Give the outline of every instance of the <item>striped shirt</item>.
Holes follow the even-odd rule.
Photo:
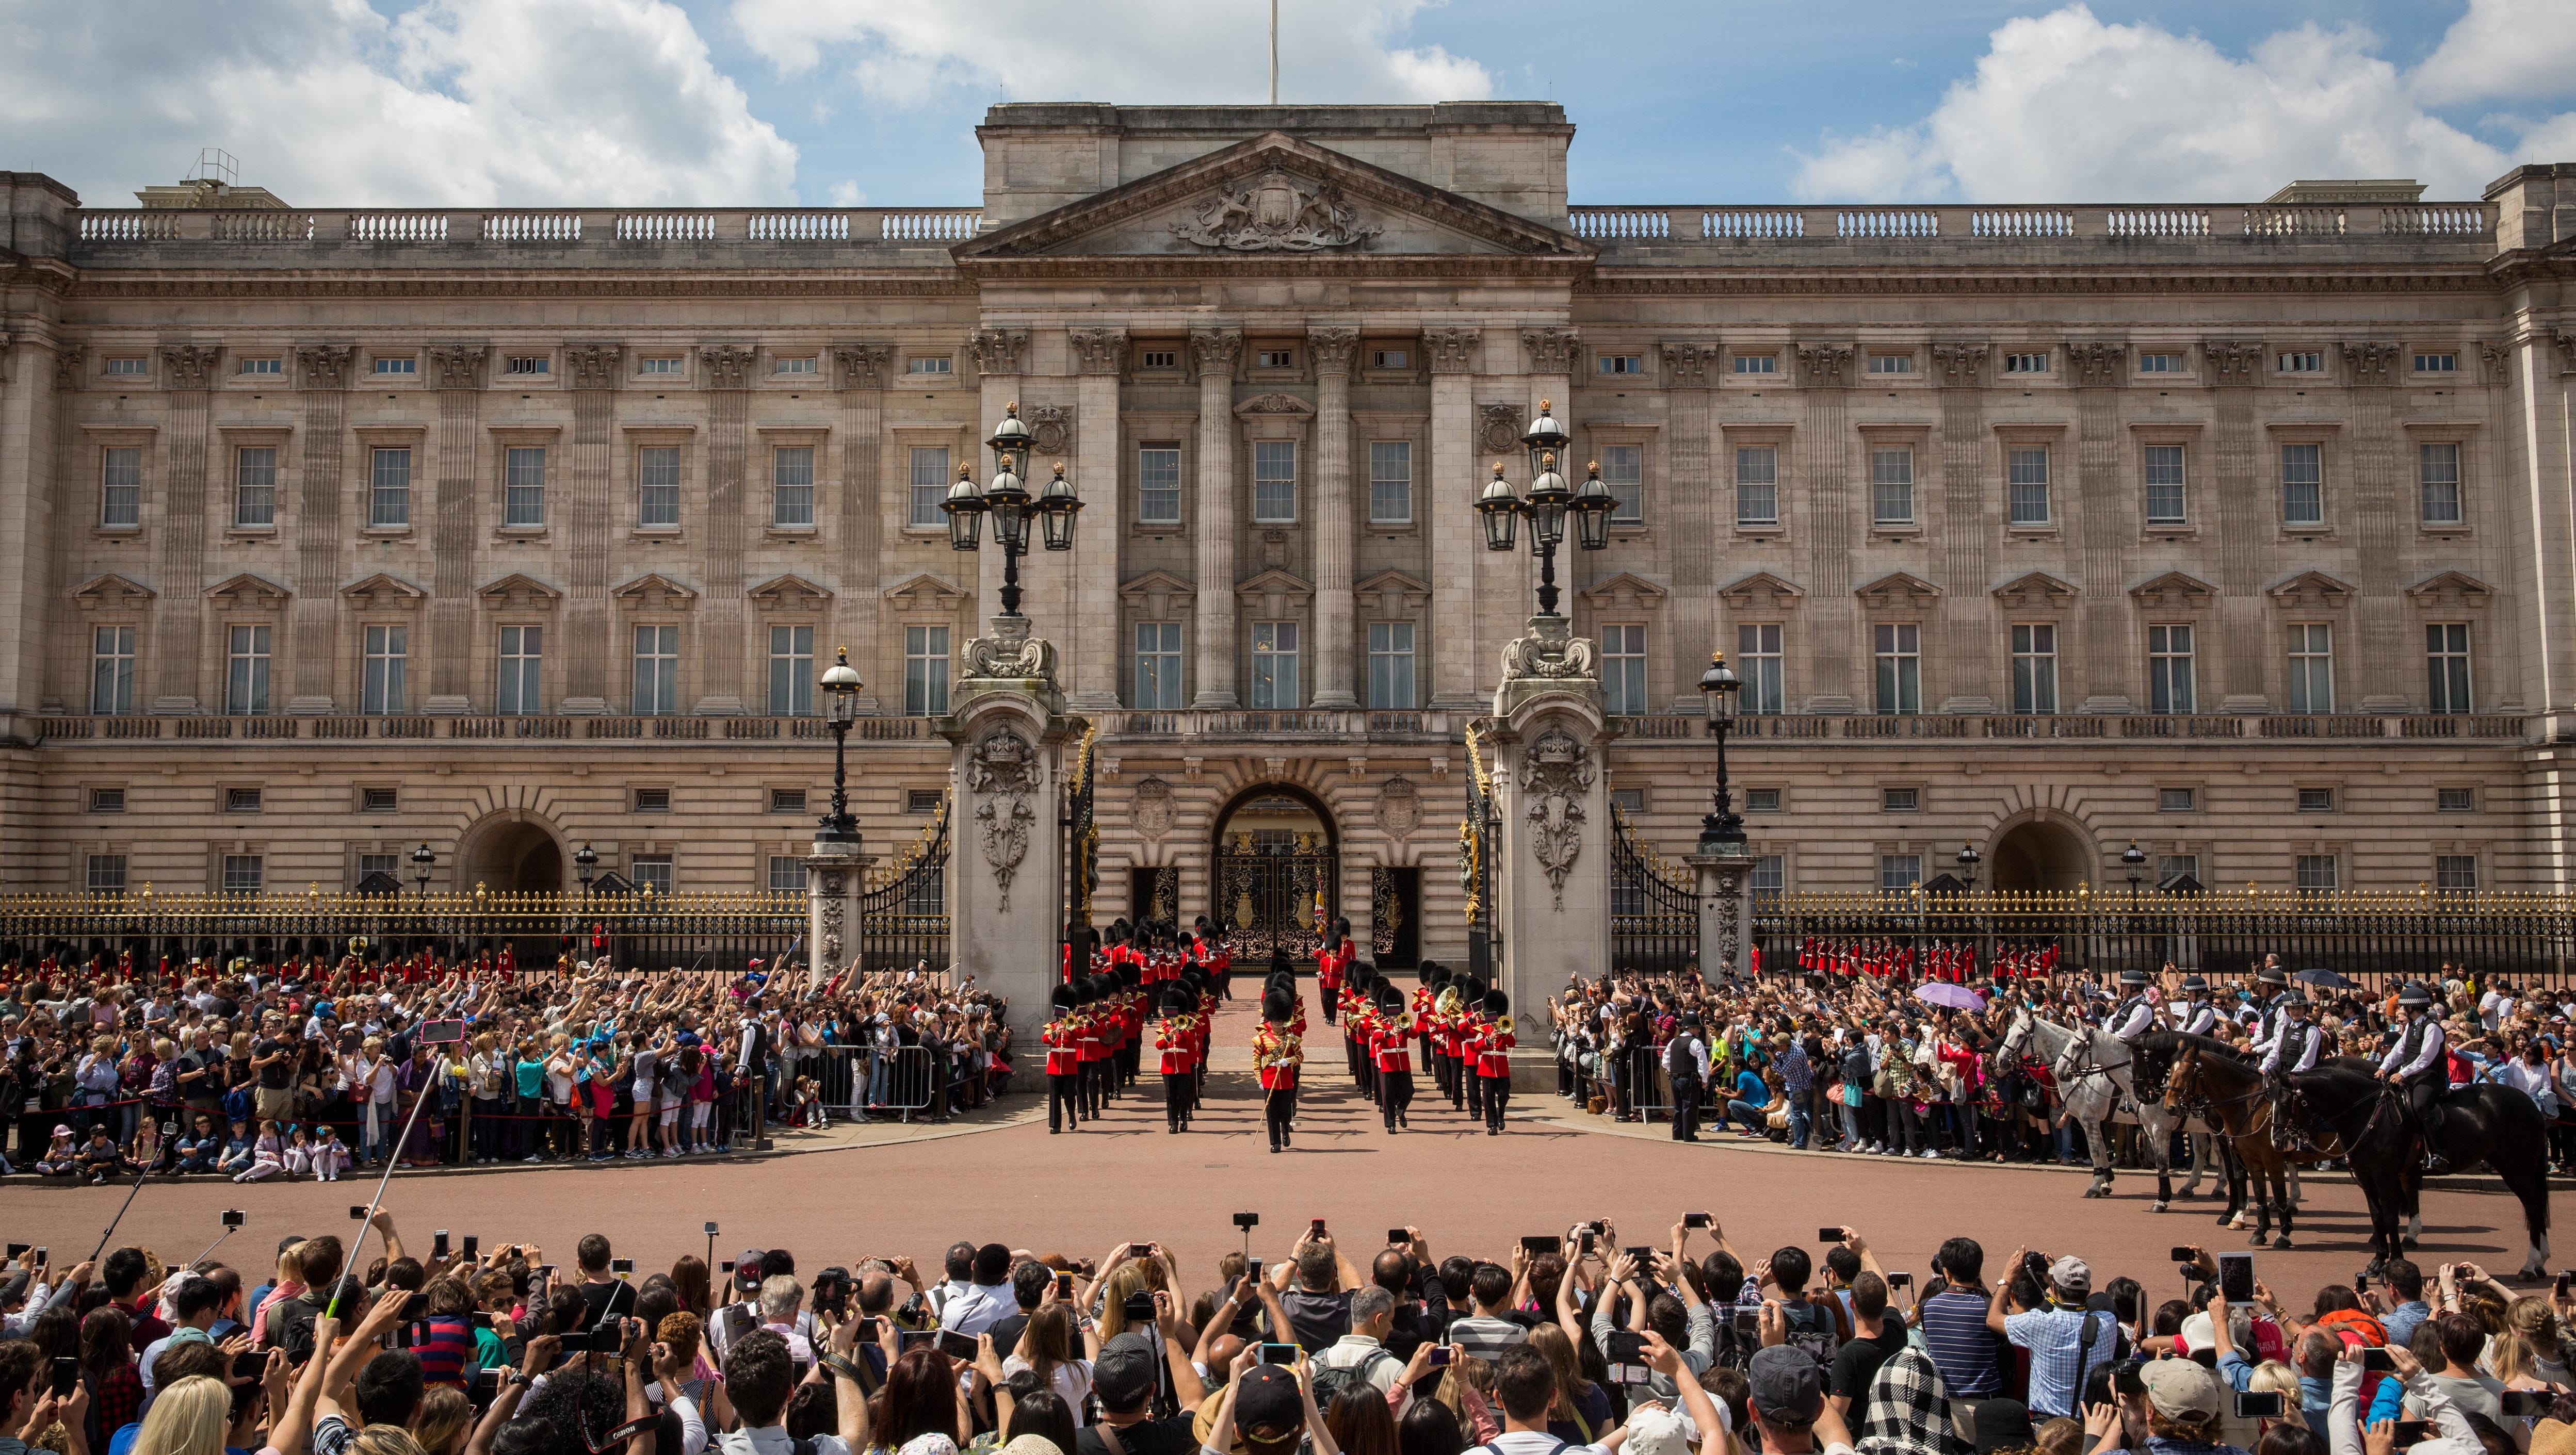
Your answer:
[[[1927,1348],[1951,1397],[1993,1395],[2001,1388],[1995,1336],[1985,1322],[1991,1299],[1975,1292],[1946,1289],[1922,1301],[1920,1322]]]

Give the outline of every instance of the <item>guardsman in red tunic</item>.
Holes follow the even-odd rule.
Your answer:
[[[1081,1114],[1086,1118],[1098,1120],[1108,1093],[1107,1082],[1111,1041],[1115,1033],[1102,1002],[1110,976],[1105,972],[1076,982],[1078,1013],[1071,1018],[1077,1055],[1077,1085]]]
[[[1254,1034],[1252,1049],[1265,1103],[1265,1120],[1272,1154],[1290,1146],[1299,1065],[1302,1059],[1300,1000],[1288,986],[1273,982],[1263,996],[1262,1022]]]
[[[1080,1077],[1080,1043],[1085,1027],[1076,1010],[1078,993],[1074,984],[1069,982],[1057,985],[1051,993],[1051,1002],[1057,1014],[1041,1029],[1041,1042],[1045,1046],[1050,1135],[1057,1134],[1069,1123],[1075,1131],[1079,1129],[1081,1112]]]
[[[1186,1128],[1190,1110],[1192,1026],[1191,1000],[1186,990],[1175,986],[1165,994],[1155,1030],[1154,1044],[1160,1054],[1159,1069],[1162,1078],[1168,1134],[1178,1134]]]
[[[1319,997],[1323,1006],[1324,1024],[1332,1025],[1343,1007],[1340,997],[1345,981],[1345,975],[1351,963],[1352,953],[1345,942],[1336,941],[1325,946],[1317,955]]]
[[[1510,1051],[1517,1045],[1507,994],[1498,988],[1486,991],[1481,1004],[1487,1020],[1480,1026],[1475,1043],[1476,1072],[1484,1105],[1484,1117],[1489,1136],[1501,1134],[1511,1083]]]
[[[1373,1022],[1372,1050],[1379,1089],[1379,1101],[1386,1129],[1390,1134],[1409,1124],[1407,1113],[1413,1094],[1412,1061],[1413,1016],[1403,1011],[1403,993],[1392,985],[1381,985]]]

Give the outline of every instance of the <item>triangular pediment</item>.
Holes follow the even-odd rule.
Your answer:
[[[2204,605],[2217,597],[2217,589],[2209,583],[2179,570],[2162,573],[2129,588],[2129,594],[2143,606],[2168,608]]]
[[[1854,594],[1866,603],[1877,606],[1925,606],[1940,596],[1940,589],[1932,583],[1910,573],[1899,571],[1889,573],[1858,587]]]
[[[285,586],[254,573],[242,572],[206,589],[205,595],[220,604],[235,607],[273,607],[283,604],[292,594]]]
[[[686,607],[697,599],[696,591],[658,572],[651,572],[633,579],[613,589],[611,594],[629,609],[670,609]]]
[[[950,253],[969,274],[993,268],[1116,258],[1246,267],[1364,267],[1392,255],[1533,259],[1565,264],[1588,264],[1597,250],[1574,235],[1281,132],[1272,131],[960,243]]]
[[[2420,602],[2448,604],[2453,602],[2481,606],[2493,593],[2493,588],[2483,581],[2458,570],[2443,570],[2405,589],[2406,594]]]
[[[2033,571],[2022,574],[1995,587],[1991,594],[2007,605],[2028,606],[2059,604],[2072,600],[2077,594],[2076,588],[2062,580],[2044,572]]]
[[[1660,601],[1668,594],[1665,589],[1633,573],[1622,571],[1580,590],[1577,596],[1597,608],[1611,608],[1634,611],[1648,607]]]
[[[157,595],[152,589],[121,574],[107,573],[90,578],[75,589],[70,595],[85,609],[135,606],[153,599]]]
[[[2320,570],[2309,570],[2295,574],[2267,588],[2267,593],[2283,605],[2317,605],[2340,606],[2351,598],[2354,590],[2349,584]]]
[[[968,593],[946,579],[924,571],[915,574],[885,589],[881,595],[896,611],[927,614],[952,615],[969,599]]]
[[[561,599],[563,592],[526,574],[513,572],[480,588],[477,595],[493,606],[511,609],[547,608]]]
[[[1377,573],[1355,584],[1352,589],[1355,598],[1364,603],[1376,599],[1380,613],[1391,615],[1404,610],[1418,609],[1430,600],[1431,586],[1419,578],[1398,570],[1388,569]]]
[[[1117,590],[1121,598],[1131,604],[1149,604],[1158,596],[1168,605],[1187,606],[1195,601],[1195,584],[1166,570],[1153,569],[1122,582]]]
[[[391,607],[408,609],[426,598],[427,593],[422,589],[388,573],[378,572],[340,588],[339,594],[360,609]]]
[[[1784,606],[1793,605],[1806,594],[1803,588],[1769,571],[1756,570],[1739,577],[1720,587],[1717,595],[1736,608]]]
[[[766,610],[817,609],[834,595],[829,589],[793,573],[786,573],[774,577],[747,591],[747,596]]]
[[[1250,602],[1272,597],[1299,602],[1312,599],[1313,584],[1282,568],[1266,569],[1238,584],[1236,594],[1241,601]]]

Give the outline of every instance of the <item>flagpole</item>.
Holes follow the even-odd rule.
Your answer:
[[[1279,50],[1278,37],[1278,0],[1271,0],[1270,6],[1269,93],[1269,104],[1275,107],[1279,102],[1278,77]]]

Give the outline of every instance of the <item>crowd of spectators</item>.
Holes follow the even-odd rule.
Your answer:
[[[1606,1220],[1483,1250],[1439,1246],[1419,1227],[1351,1251],[1318,1223],[1270,1260],[1234,1253],[1192,1269],[1164,1245],[1123,1243],[1095,1260],[960,1240],[928,1278],[909,1257],[866,1250],[819,1269],[787,1248],[751,1249],[714,1267],[692,1254],[642,1276],[598,1234],[581,1235],[560,1265],[535,1244],[438,1238],[424,1250],[381,1212],[352,1232],[284,1238],[271,1265],[237,1269],[207,1255],[183,1266],[141,1247],[58,1269],[43,1250],[13,1249],[0,1292],[0,1455],[706,1455],[1238,1455],[2107,1455],[2564,1455],[2576,1442],[2569,1289],[2516,1293],[2469,1264],[2391,1263],[2371,1286],[2328,1285],[2287,1301],[2257,1280],[2232,1299],[2215,1258],[2104,1277],[2078,1253],[2019,1249],[1994,1261],[1974,1238],[1950,1237],[1921,1273],[1887,1269],[1858,1229],[1747,1259],[1709,1214],[1686,1214],[1659,1243],[1627,1244]]]

